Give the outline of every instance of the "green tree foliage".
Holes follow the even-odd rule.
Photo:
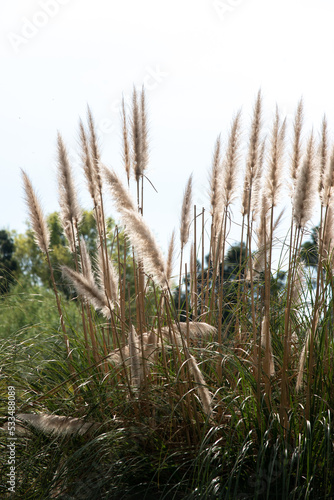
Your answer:
[[[27,231],[23,234],[14,233],[15,251],[15,257],[18,263],[20,273],[27,277],[32,285],[41,285],[47,288],[51,288],[50,275],[49,269],[44,255],[36,245],[32,229],[28,227]],[[58,213],[54,212],[47,216],[47,223],[51,234],[50,241],[50,254],[56,280],[57,286],[68,298],[72,296],[72,292],[68,284],[64,282],[61,275],[60,266],[65,265],[74,268],[75,264],[73,257],[67,245],[67,241],[64,235]],[[93,261],[96,257],[97,249],[97,232],[95,219],[92,211],[83,211],[83,218],[79,228],[80,234],[85,240],[88,250]],[[111,237],[111,242],[115,225],[113,221],[110,217],[107,221],[107,229]],[[113,248],[113,253],[118,249]]]
[[[16,259],[14,255],[15,251],[15,247],[14,242],[9,233],[5,230],[0,230],[0,294],[4,294],[8,292],[15,279],[15,275],[18,269],[18,264]]]

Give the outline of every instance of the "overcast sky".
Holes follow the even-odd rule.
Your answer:
[[[145,216],[164,249],[174,227],[178,227],[183,191],[190,172],[194,174],[195,200],[199,211],[203,205],[208,209],[207,182],[214,143],[219,132],[224,139],[233,116],[242,107],[243,129],[248,131],[253,105],[258,89],[262,89],[267,126],[270,127],[276,103],[290,123],[300,96],[304,99],[307,128],[319,131],[322,118],[325,112],[332,132],[334,118],[333,25],[334,5],[332,0],[73,0],[18,0],[1,3],[0,24],[1,28],[0,157],[2,174],[0,188],[0,228],[25,230],[26,211],[23,200],[20,167],[27,171],[40,195],[46,214],[57,209],[57,191],[55,179],[56,137],[58,129],[70,149],[83,207],[91,208],[77,156],[79,117],[85,118],[88,103],[96,119],[105,164],[122,173],[119,106],[122,94],[128,99],[134,86],[146,88],[149,110],[151,153],[148,175],[158,191],[157,195],[148,184],[145,193]]]

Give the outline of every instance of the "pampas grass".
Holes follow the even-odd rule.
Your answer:
[[[295,114],[294,125],[294,132],[293,149],[291,158],[291,162],[290,171],[292,183],[291,184],[293,190],[296,182],[297,176],[298,171],[300,166],[302,155],[302,138],[303,116],[303,103],[302,98],[298,104],[297,109]]]
[[[171,285],[172,276],[174,263],[175,240],[175,231],[173,231],[168,248],[168,251],[166,265],[166,276],[168,284]]]
[[[61,135],[58,133],[58,183],[59,195],[60,217],[64,230],[64,232],[67,238],[71,252],[74,253],[76,246],[76,229],[81,219],[81,211],[78,202],[69,160],[67,151]]]
[[[237,183],[239,171],[238,172],[240,157],[240,142],[241,112],[239,111],[235,117],[232,124],[227,145],[226,154],[222,167],[222,202],[224,207],[229,206],[233,201],[236,195]]]
[[[138,102],[138,98],[136,89],[134,88],[133,92],[132,103],[132,124],[131,122],[132,130],[132,141],[133,163],[133,169],[136,182],[138,183],[143,172],[142,139],[142,126],[139,106]]]
[[[63,277],[72,284],[83,300],[78,326],[66,312],[66,299],[59,294],[53,274],[49,232],[40,205],[26,173],[22,173],[34,237],[50,266],[51,279],[57,299],[58,311],[67,351],[60,354],[67,360],[62,366],[44,355],[20,378],[20,415],[33,405],[34,414],[25,418],[30,427],[47,434],[53,430],[59,435],[72,435],[94,422],[106,423],[108,432],[79,450],[95,446],[100,454],[98,480],[104,485],[95,496],[131,496],[132,490],[123,491],[127,481],[143,484],[143,496],[164,494],[182,498],[233,498],[247,493],[251,498],[280,498],[312,496],[314,491],[324,498],[331,497],[333,485],[328,472],[334,459],[331,439],[333,398],[333,255],[334,221],[333,212],[334,154],[329,141],[327,121],[323,120],[319,148],[312,133],[303,151],[303,103],[298,103],[291,138],[286,137],[286,124],[276,109],[269,138],[264,137],[261,92],[257,94],[247,145],[242,147],[241,112],[237,113],[226,136],[218,136],[213,153],[207,211],[193,206],[191,174],[181,201],[179,276],[173,275],[174,232],[164,255],[143,216],[143,186],[149,155],[146,94],[133,91],[131,124],[122,102],[122,167],[124,178],[103,166],[92,114],[88,109],[88,128],[80,123],[81,152],[84,172],[93,202],[97,239],[92,246],[98,250],[90,256],[81,234],[80,213],[66,148],[60,134],[58,140],[60,203],[65,234],[71,228],[74,268],[62,266]],[[320,223],[314,255],[319,255],[310,273],[303,261],[303,242],[309,233],[320,193]],[[72,467],[72,451],[65,470],[69,480],[56,482],[64,488],[58,494],[77,497],[79,491],[70,488],[86,475]],[[113,235],[107,230],[103,187],[108,186],[119,219]],[[276,229],[282,222],[284,208],[292,223],[285,238]],[[43,464],[36,466],[46,486],[45,463],[51,458],[47,449]],[[227,252],[239,227],[241,246]],[[2,368],[9,381],[18,376],[6,373],[13,366],[5,360]],[[248,479],[253,477],[267,478],[261,487]],[[23,363],[35,363],[30,351]],[[289,159],[285,153],[288,140],[292,143]],[[136,187],[137,204],[129,194]],[[80,437],[89,440],[88,426]],[[238,185],[243,186],[237,204]],[[281,249],[277,267],[276,250]],[[190,252],[184,251],[190,239]],[[203,268],[198,269],[198,255]]]
[[[245,176],[244,181],[244,187],[242,201],[242,215],[245,216],[249,214],[251,199],[253,182],[256,175],[256,172],[259,165],[260,151],[260,133],[261,129],[262,107],[262,101],[261,92],[259,91],[254,108],[253,117],[249,142]]]
[[[181,212],[180,231],[180,235],[181,251],[187,243],[189,239],[190,229],[191,216],[192,196],[192,175],[190,175],[185,189],[182,206]]]
[[[49,230],[46,223],[40,203],[34,190],[30,180],[27,174],[22,170],[22,175],[24,184],[25,194],[25,199],[28,209],[31,223],[34,234],[35,240],[40,249],[43,253],[47,253],[49,248],[50,240],[50,235]]]
[[[80,119],[80,132],[81,150],[81,154],[84,173],[87,181],[87,186],[95,207],[97,205],[98,201],[96,176],[90,151],[86,132],[83,124]]]
[[[102,192],[102,182],[100,160],[100,152],[97,138],[95,130],[95,125],[92,113],[89,107],[87,109],[87,114],[89,129],[89,133],[90,135],[89,140],[90,152],[92,161],[93,169],[93,173],[96,184],[100,193]]]
[[[221,161],[221,139],[219,135],[215,144],[212,162],[210,177],[210,199],[211,211],[213,227],[215,228],[215,232],[217,232],[219,212],[219,208],[221,201],[221,192],[222,188],[221,183],[222,168]]]
[[[143,262],[145,271],[157,284],[163,288],[167,286],[168,281],[166,271],[166,265],[162,254],[151,231],[143,219],[141,215],[133,211],[123,209],[121,213],[122,220],[125,226],[126,233],[128,236],[133,246],[137,251]]]
[[[268,172],[266,178],[266,182],[263,195],[268,199],[270,206],[276,206],[279,198],[280,190],[282,185],[284,144],[286,125],[285,120],[281,125],[278,109],[276,109],[276,114],[273,127],[271,141],[271,147]]]
[[[198,365],[194,356],[190,355],[188,361],[190,368],[192,374],[196,383],[196,389],[199,395],[203,409],[206,415],[210,417],[212,410],[212,399],[210,393],[208,389],[202,373]]]
[[[95,309],[100,310],[106,318],[110,318],[111,314],[111,310],[113,309],[114,305],[111,301],[107,299],[105,293],[100,290],[95,283],[91,282],[90,277],[85,277],[84,275],[77,272],[66,266],[62,266],[61,268],[64,276],[73,284],[77,292],[81,296],[91,304]]]
[[[103,172],[107,183],[113,196],[113,200],[118,211],[121,212],[124,210],[136,211],[135,205],[128,191],[124,186],[118,175],[113,171],[111,171],[104,166]]]
[[[314,184],[317,183],[318,179],[317,165],[315,161],[314,141],[313,134],[312,134],[308,142],[306,156],[302,165],[298,172],[293,202],[293,213],[295,222],[299,228],[305,227],[306,224],[312,216],[316,194],[313,188]]]
[[[106,294],[108,298],[113,304],[117,304],[119,299],[119,283],[118,274],[113,264],[107,255],[106,260],[100,246],[98,249],[97,268],[98,266],[98,281],[101,289],[104,289]]]
[[[125,110],[124,97],[122,100],[122,136],[123,152],[122,157],[123,155],[123,161],[126,174],[127,178],[128,186],[130,182],[131,162],[130,147],[129,143],[128,134],[128,130],[127,119]]]

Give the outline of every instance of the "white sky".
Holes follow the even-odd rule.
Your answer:
[[[199,211],[203,205],[208,209],[207,182],[214,142],[219,132],[224,139],[233,116],[242,106],[244,131],[248,131],[252,109],[257,91],[261,86],[269,129],[276,103],[290,122],[298,101],[303,95],[308,128],[319,132],[322,116],[326,112],[332,132],[334,116],[333,27],[334,2],[329,0],[93,0],[19,0],[9,2],[2,0],[0,22],[1,35],[0,150],[1,180],[0,189],[0,227],[25,231],[26,211],[21,187],[20,167],[27,171],[40,195],[46,214],[58,208],[55,170],[56,132],[60,130],[72,154],[82,202],[85,208],[91,207],[80,168],[76,159],[79,117],[85,118],[87,102],[91,108],[99,128],[104,162],[122,172],[119,105],[122,94],[129,97],[133,86],[146,85],[151,131],[151,157],[148,175],[158,191],[158,195],[147,185],[145,196],[145,216],[164,250],[173,227],[178,227],[183,191],[190,172],[194,174],[195,200]],[[110,214],[117,217],[111,208]]]

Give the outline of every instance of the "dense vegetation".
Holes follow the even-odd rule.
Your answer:
[[[65,144],[58,136],[59,212],[45,219],[28,175],[22,172],[31,226],[25,235],[2,235],[2,241],[8,241],[7,263],[17,281],[7,280],[1,296],[1,415],[7,415],[7,386],[15,386],[17,422],[16,469],[16,498],[111,499],[331,499],[334,495],[333,413],[334,409],[333,323],[334,153],[329,153],[327,125],[324,119],[319,145],[313,135],[303,141],[303,107],[298,104],[290,142],[285,137],[286,123],[275,113],[271,135],[265,143],[262,130],[262,98],[257,95],[245,159],[241,154],[241,114],[236,115],[224,145],[219,137],[214,148],[210,186],[211,217],[192,204],[192,176],[187,183],[181,211],[179,273],[174,275],[175,234],[172,239],[165,259],[143,217],[145,174],[149,158],[145,95],[134,92],[130,122],[123,105],[123,160],[127,182],[101,163],[92,115],[88,111],[88,127],[80,126],[83,167],[95,210],[86,213],[79,207]],[[5,416],[0,436],[1,498],[7,498],[7,426]],[[104,197],[111,194],[123,227],[105,218]],[[291,198],[289,231],[283,239],[278,235],[282,207]],[[320,225],[313,230],[311,243],[303,243],[316,202],[320,208]],[[229,227],[240,223],[240,244],[229,246]],[[131,181],[137,185],[137,200],[132,200],[127,186]],[[280,259],[274,269],[273,253],[280,246]],[[242,216],[233,221],[232,203]],[[241,198],[237,203],[238,184],[242,185]]]

